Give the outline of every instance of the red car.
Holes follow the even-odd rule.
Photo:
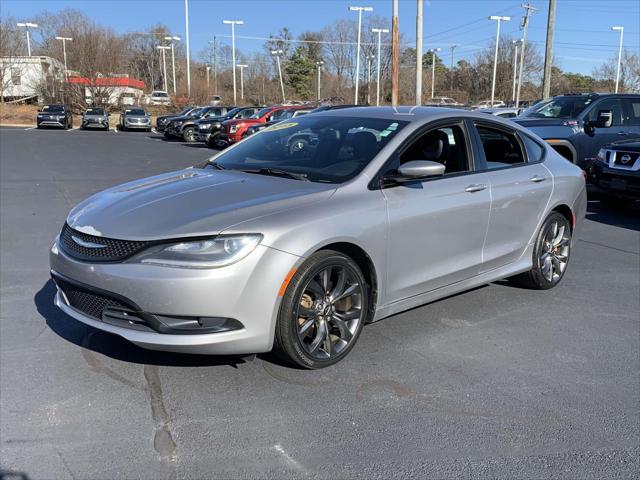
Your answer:
[[[295,106],[275,106],[263,108],[251,117],[246,119],[237,119],[225,121],[222,126],[222,134],[220,140],[228,145],[235,143],[239,141],[246,136],[247,130],[251,125],[276,121],[285,111],[307,108],[307,106],[299,105]]]

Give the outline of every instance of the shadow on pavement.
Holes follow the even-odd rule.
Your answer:
[[[590,193],[585,218],[592,221],[636,231],[640,231],[640,202],[628,200],[628,203],[623,202],[617,205],[608,205],[603,201],[599,195],[591,195]]]
[[[235,368],[239,365],[251,360],[253,356],[215,356],[186,354],[154,351],[141,348],[119,336],[91,327],[67,315],[53,304],[56,292],[56,288],[52,280],[48,280],[35,295],[34,302],[38,311],[43,317],[51,330],[64,339],[79,346],[121,361],[143,364],[163,366],[197,367],[218,366],[231,366]]]

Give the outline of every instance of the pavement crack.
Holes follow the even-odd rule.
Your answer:
[[[81,346],[81,353],[90,370],[94,372],[103,374],[114,380],[127,386],[139,390],[144,390],[143,387],[129,379],[121,375],[102,363],[102,361],[97,357],[95,353],[88,348],[91,338],[95,334],[92,332],[83,338]]]
[[[582,239],[580,239],[579,242],[587,243],[588,244],[598,246],[609,249],[621,252],[626,253],[632,254],[637,256],[640,255],[640,253],[638,252],[622,249],[618,248],[608,245],[597,242],[590,241]]]
[[[61,460],[62,463],[66,470],[69,474],[72,479],[72,480],[76,480],[77,477],[76,477],[66,461],[66,460],[62,454],[58,449],[54,447],[54,450],[58,456]]]
[[[147,383],[147,391],[149,394],[152,417],[154,424],[154,432],[153,445],[155,450],[160,456],[163,463],[171,465],[175,462],[176,458],[175,454],[176,448],[176,444],[173,438],[170,428],[170,418],[165,406],[162,391],[158,365],[144,365],[143,370],[144,376]],[[170,476],[175,477],[175,471],[172,471]]]

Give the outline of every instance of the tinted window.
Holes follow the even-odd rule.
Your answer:
[[[104,109],[100,108],[90,108],[86,110],[86,114],[91,115],[104,115],[105,113]]]
[[[598,112],[602,110],[611,110],[612,114],[612,126],[620,126],[622,123],[622,113],[620,101],[619,99],[612,98],[610,99],[606,99],[596,103],[591,109],[588,114],[586,118],[590,121],[595,122],[598,117]]]
[[[445,174],[462,172],[470,169],[465,138],[462,128],[457,125],[436,128],[431,130],[418,138],[400,157],[400,164],[415,160],[425,160],[434,161],[445,165]]]
[[[497,113],[496,115],[502,118],[513,118],[517,116],[516,113],[512,112],[500,112],[502,113]]]
[[[483,125],[476,125],[477,130],[481,140],[484,151],[488,170],[521,164],[525,162],[525,158],[519,142],[515,134],[498,129],[487,127]]]
[[[315,116],[311,115],[276,124],[264,130],[259,134],[248,137],[232,149],[224,151],[212,160],[215,164],[227,169],[246,170],[277,169],[301,175],[310,181],[328,183],[342,183],[356,176],[393,137],[405,126],[407,122],[370,118]]]
[[[47,112],[62,112],[65,110],[63,105],[47,105],[43,107],[42,111]]]
[[[527,135],[521,133],[521,138],[525,146],[527,154],[528,162],[537,162],[542,160],[544,155],[545,150],[544,147]]]
[[[593,97],[577,95],[575,96],[568,96],[556,97],[546,102],[539,103],[527,110],[522,114],[524,117],[545,118],[575,118],[588,106],[592,103]]]
[[[640,125],[640,98],[623,98],[622,101],[624,109],[624,114],[623,125]]]
[[[271,107],[267,107],[260,110],[253,114],[250,118],[254,118],[256,119],[261,118],[265,115],[270,111],[271,111]]]
[[[125,111],[125,115],[134,115],[138,116],[142,115],[146,115],[145,111],[141,109],[128,109],[126,110]]]

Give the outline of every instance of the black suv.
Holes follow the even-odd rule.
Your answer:
[[[72,127],[73,124],[72,111],[63,104],[52,104],[50,105],[46,105],[38,111],[36,122],[37,128],[48,127],[56,127],[64,129],[68,129]]]
[[[163,133],[168,138],[181,138],[187,142],[195,142],[195,121],[199,119],[205,118],[222,116],[234,107],[207,106],[195,110],[184,116],[173,117],[169,122]]]
[[[640,138],[640,95],[628,94],[574,94],[557,96],[534,105],[512,120],[529,129],[545,140],[563,156],[584,169],[588,170],[596,158],[599,150],[602,146],[618,140]]]
[[[194,123],[195,129],[195,141],[207,143],[212,149],[215,145],[217,140],[221,134],[222,127],[222,123],[227,120],[249,118],[262,108],[260,107],[238,107],[228,111],[225,115],[200,119]]]
[[[590,179],[595,189],[605,195],[605,202],[614,205],[629,205],[640,198],[640,139],[616,142],[605,146],[599,151],[597,158],[593,163],[590,173]]]
[[[197,106],[188,106],[179,112],[172,114],[160,116],[156,117],[156,131],[160,133],[164,132],[165,129],[169,122],[174,118],[188,115],[192,112],[197,109],[202,108]]]

